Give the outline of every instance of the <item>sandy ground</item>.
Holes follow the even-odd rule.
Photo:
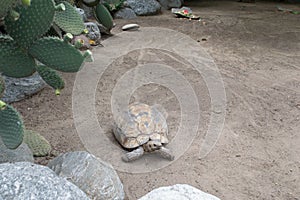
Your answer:
[[[225,84],[227,101],[225,126],[216,146],[208,156],[200,160],[198,158],[199,145],[204,136],[202,131],[206,129],[210,113],[210,98],[204,82],[200,75],[194,72],[187,66],[181,69],[186,79],[190,81],[199,99],[202,113],[199,134],[187,152],[181,157],[169,166],[158,171],[142,174],[132,174],[119,172],[128,199],[136,199],[157,187],[183,183],[189,184],[223,199],[239,200],[243,199],[290,200],[296,200],[300,199],[300,81],[300,32],[299,15],[278,12],[274,6],[279,5],[300,10],[299,5],[294,5],[264,2],[252,4],[233,2],[202,2],[190,1],[187,5],[191,7],[195,14],[199,14],[205,23],[175,18],[169,11],[164,11],[161,15],[149,17],[140,17],[129,22],[136,23],[144,27],[163,27],[172,29],[188,35],[205,48],[213,58],[219,69]],[[77,150],[85,150],[78,136],[73,122],[72,109],[72,92],[75,74],[63,74],[67,86],[60,97],[55,97],[53,89],[47,88],[38,94],[20,102],[14,104],[22,114],[27,128],[38,131],[48,139],[55,150],[60,153]],[[113,87],[117,78],[134,64],[139,52],[133,52],[125,56],[127,63],[117,62],[116,67],[106,71],[104,77],[98,86],[96,102],[100,124],[105,128],[109,129],[111,122],[111,116],[107,113],[109,108],[110,100],[106,98]],[[154,84],[141,88],[134,93],[132,100],[137,100],[149,103],[158,102],[164,105],[169,113],[168,121],[171,134],[177,130],[180,108],[176,97],[166,88]],[[128,22],[124,20],[115,20],[117,25],[114,29],[114,33],[120,32],[120,27]],[[162,57],[163,62],[170,63],[169,57],[158,52],[152,51],[152,55]],[[173,67],[179,69],[181,65],[179,61],[173,60]],[[37,159],[38,163],[46,164],[50,158]]]

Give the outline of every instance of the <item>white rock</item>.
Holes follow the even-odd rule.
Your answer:
[[[130,31],[135,30],[136,30],[140,27],[139,26],[138,24],[126,24],[128,25],[124,25],[122,28],[123,32],[124,31],[132,30]]]
[[[220,199],[210,194],[203,192],[200,190],[196,188],[186,184],[176,184],[176,185],[164,187],[161,187],[153,190],[144,196],[139,199],[140,200],[190,200],[220,200]]]
[[[65,179],[57,176],[52,170],[47,167],[39,165],[34,164],[29,162],[17,162],[15,163],[8,163],[0,164],[0,186],[0,199],[16,199],[20,200],[37,199],[41,199],[72,200],[87,200],[89,199],[83,191],[73,184]]]

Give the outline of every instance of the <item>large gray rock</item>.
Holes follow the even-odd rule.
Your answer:
[[[182,6],[183,2],[183,0],[159,0],[160,5],[161,3],[162,8],[167,9],[176,8],[180,8]]]
[[[152,15],[156,14],[160,12],[161,6],[156,0],[127,0],[126,6],[127,5],[134,10],[134,12],[138,15]]]
[[[61,155],[52,160],[48,165],[51,169],[55,171],[57,175],[61,177],[66,178],[70,181],[76,185],[88,195],[91,199],[108,200],[112,199],[115,200],[124,199],[124,195],[123,186],[115,170],[108,164],[102,161],[91,154],[87,152],[81,151],[76,152],[72,152]]]
[[[6,102],[9,103],[19,101],[38,92],[43,89],[46,85],[46,84],[39,75],[38,73],[34,73],[33,75],[28,77],[22,78],[15,78],[9,77],[2,75],[5,80],[5,86],[6,88],[3,96],[1,99]]]
[[[12,162],[22,162],[20,161],[34,162],[33,154],[27,145],[28,144],[23,143],[16,149],[12,150],[7,148],[3,143],[1,139],[0,140],[0,165],[1,163]]]
[[[130,8],[123,8],[121,9],[114,14],[114,17],[118,19],[133,19],[137,17],[134,11]]]
[[[32,199],[51,200],[55,199],[56,200],[87,200],[89,199],[83,191],[73,184],[62,178],[57,176],[52,170],[47,167],[27,162],[19,162],[15,163],[8,163],[0,164],[0,186],[0,199],[14,199],[23,200]]]
[[[140,200],[162,200],[160,199],[169,200],[220,200],[220,199],[214,196],[204,192],[196,188],[186,184],[177,184],[175,185],[166,187],[162,187],[155,189],[139,199]]]

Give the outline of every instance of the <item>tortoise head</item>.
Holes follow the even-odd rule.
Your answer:
[[[162,147],[162,143],[160,141],[156,140],[149,140],[148,142],[143,145],[144,150],[148,152],[152,152],[153,151],[158,150]]]

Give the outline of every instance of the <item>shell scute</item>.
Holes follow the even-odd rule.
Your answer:
[[[116,138],[123,147],[128,148],[135,148],[142,145],[146,143],[150,140],[155,140],[159,141],[163,144],[168,143],[168,137],[167,139],[168,130],[166,120],[164,116],[156,109],[146,104],[140,103],[134,103],[128,106],[128,110],[125,114],[117,119],[115,123],[114,134]]]

